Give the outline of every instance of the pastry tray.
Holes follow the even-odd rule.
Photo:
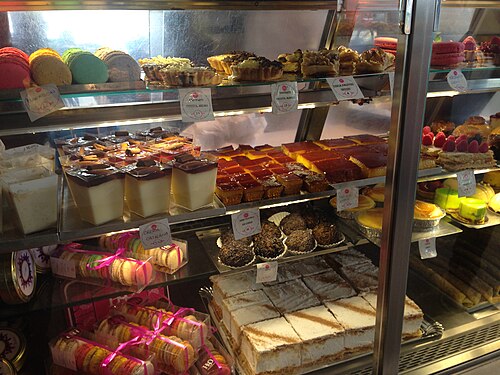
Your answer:
[[[241,364],[241,360],[230,344],[228,336],[225,329],[221,323],[222,320],[216,316],[210,302],[212,298],[212,288],[202,288],[199,292],[201,298],[217,330],[216,334],[220,337],[229,354],[232,356],[235,362],[238,373],[242,375],[253,375],[245,371]],[[402,346],[414,343],[419,343],[431,340],[439,339],[443,335],[444,329],[442,324],[424,315],[424,319],[421,326],[422,337],[410,339],[403,342]],[[313,365],[296,372],[290,372],[289,375],[301,374],[305,374],[339,365],[365,357],[373,355],[373,351],[367,351],[367,352],[350,356],[336,361],[329,364]]]
[[[496,214],[489,209],[487,211],[487,219],[485,223],[481,224],[469,224],[462,221],[458,220],[454,217],[450,215],[447,215],[453,222],[461,226],[463,226],[472,229],[480,229],[493,226],[498,225],[500,224],[500,214]]]
[[[248,265],[240,268],[231,268],[224,265],[218,260],[219,248],[217,245],[217,240],[220,236],[220,230],[218,229],[212,229],[200,231],[197,231],[196,234],[207,254],[212,261],[214,265],[220,273],[233,272],[240,272],[251,269],[258,263],[264,263],[256,257],[255,261]],[[288,252],[283,256],[275,260],[281,263],[318,256],[350,249],[353,245],[347,237],[343,243],[335,247],[323,249],[318,247],[312,252],[299,255],[295,255]]]

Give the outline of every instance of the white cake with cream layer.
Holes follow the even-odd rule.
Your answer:
[[[417,337],[421,335],[420,327],[421,327],[423,319],[423,313],[419,306],[415,302],[409,298],[405,296],[405,302],[403,322],[402,333],[403,338]],[[377,302],[377,293],[368,293],[362,297],[368,301],[371,306],[376,310]]]
[[[293,280],[291,281],[264,288],[265,292],[276,307],[282,314],[310,307],[319,305],[320,303],[319,299],[311,292],[301,280]]]
[[[330,254],[326,256],[329,260],[335,262],[336,267],[352,266],[364,263],[371,263],[370,259],[360,252],[356,250],[352,249],[348,249],[343,251]]]
[[[342,272],[356,289],[361,292],[367,292],[375,290],[378,288],[378,268],[371,263],[363,263],[355,265],[342,267]]]
[[[245,272],[227,275],[217,275],[210,278],[213,284],[213,300],[218,306],[222,306],[222,300],[229,297],[249,291],[262,289],[262,284],[256,284],[256,274],[253,270]]]
[[[259,305],[251,305],[232,311],[230,315],[231,317],[230,330],[233,341],[234,348],[235,350],[239,348],[241,343],[241,335],[242,331],[246,325],[266,320],[280,317],[278,310],[274,307],[270,301],[268,301]]]
[[[149,178],[140,178],[132,176],[128,174],[125,177],[125,197],[130,211],[142,217],[147,217],[162,213],[169,211],[170,197],[171,175],[158,172],[158,176]]]
[[[292,372],[301,366],[301,349],[302,341],[288,321],[285,318],[281,317],[248,325],[243,328],[242,338],[240,351],[245,360],[248,368],[248,372],[254,374],[274,373],[287,374]]]
[[[298,279],[302,276],[300,272],[298,267],[293,263],[286,262],[288,263],[283,263],[279,265],[277,273],[277,277],[275,281],[266,283],[263,284],[267,286]]]
[[[359,296],[356,296],[345,299],[324,303],[345,329],[345,345],[346,349],[354,351],[368,349],[372,347],[374,342],[376,315],[376,311],[366,300]]]
[[[307,258],[291,264],[302,276],[309,276],[328,271],[332,269],[326,262],[324,259],[315,257]]]
[[[356,295],[355,290],[351,287],[347,281],[342,278],[339,274],[337,274],[334,270],[310,276],[302,278],[307,287],[322,301],[336,300],[338,299],[350,297]]]
[[[220,307],[222,311],[222,318],[223,322],[228,330],[229,332],[231,329],[231,312],[235,310],[258,304],[271,303],[271,302],[265,293],[261,289],[256,291],[252,291],[246,292],[233,296],[223,299]]]
[[[318,364],[322,362],[328,362],[339,357],[344,351],[345,346],[344,343],[344,329],[329,310],[324,306],[318,306],[285,314],[286,319],[288,320],[303,342],[302,347],[302,366],[310,364]]]

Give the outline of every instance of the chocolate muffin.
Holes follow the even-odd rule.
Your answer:
[[[281,223],[280,224],[282,231],[287,235],[288,235],[294,231],[299,230],[303,230],[307,229],[306,221],[304,219],[299,213],[291,213],[291,214],[282,219]]]
[[[252,241],[252,237],[246,237],[239,240],[234,239],[234,233],[229,229],[228,229],[221,232],[221,237],[222,246],[233,243],[239,244],[238,243],[248,246],[250,246],[250,245]]]
[[[219,258],[221,262],[225,265],[232,267],[242,267],[249,264],[254,259],[255,255],[252,249],[248,246],[241,243],[234,242],[227,244],[223,245],[219,252]]]
[[[305,209],[301,211],[301,215],[305,221],[306,223],[307,228],[312,229],[319,224],[319,220],[318,216],[314,210],[310,209]]]
[[[293,252],[304,253],[311,252],[315,247],[315,241],[311,229],[305,229],[303,230],[296,230],[290,233],[285,241],[289,251]]]
[[[312,232],[314,237],[318,244],[323,246],[331,244],[338,242],[339,238],[339,234],[337,229],[335,225],[326,222],[322,222],[313,228]]]
[[[256,239],[254,248],[256,255],[267,258],[275,258],[283,254],[285,248],[282,242],[279,238],[270,236],[260,236],[258,240]]]
[[[277,238],[280,238],[282,233],[280,229],[272,222],[266,220],[261,223],[261,232],[258,234]]]

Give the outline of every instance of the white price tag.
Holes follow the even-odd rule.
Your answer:
[[[261,263],[257,264],[257,270],[256,283],[272,282],[276,280],[277,276],[278,266],[278,262],[274,261],[270,261],[272,262]]]
[[[186,122],[209,121],[214,120],[211,92],[210,88],[187,88],[183,89],[179,89],[179,98],[181,109],[182,121]]]
[[[436,243],[436,238],[434,237],[432,238],[421,240],[419,242],[419,250],[421,258],[422,259],[424,259],[433,258],[437,256]]]
[[[51,352],[53,361],[56,365],[73,370],[73,371],[77,371],[76,360],[75,353],[70,351],[63,351],[56,347],[51,347]]]
[[[238,240],[261,232],[260,212],[258,208],[252,208],[254,209],[243,210],[237,213],[231,215],[232,227],[235,239]]]
[[[452,69],[447,75],[447,80],[450,87],[455,90],[461,92],[466,92],[468,88],[467,80],[463,74],[460,69]]]
[[[476,193],[476,182],[473,169],[468,169],[461,171],[457,172],[458,190],[458,197],[470,196]]]
[[[282,114],[291,112],[297,110],[298,106],[298,93],[297,82],[279,82],[271,85],[272,110],[274,114]]]
[[[394,80],[395,72],[388,72],[388,75],[390,87],[391,97],[393,96],[394,86]]]
[[[53,112],[60,108],[64,107],[64,104],[60,96],[57,86],[53,84],[46,85],[38,86],[28,88],[20,92],[20,95],[31,122],[32,122]]]
[[[72,278],[76,278],[76,274],[75,265],[73,262],[62,259],[56,257],[52,257],[51,256],[50,261],[52,272],[53,274],[65,277]]]
[[[359,203],[359,189],[356,187],[345,187],[336,190],[337,204],[337,211],[342,211],[347,209],[354,208],[358,207]]]
[[[342,77],[328,78],[326,79],[331,89],[336,97],[339,101],[345,100],[360,99],[365,98],[361,90],[355,80],[353,76],[344,76]]]
[[[145,224],[139,227],[140,237],[142,243],[145,250],[159,247],[169,245],[173,242],[172,241],[171,232],[168,219],[164,219]]]

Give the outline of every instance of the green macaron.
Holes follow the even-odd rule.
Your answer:
[[[90,52],[75,48],[72,48],[65,51],[62,56],[63,61],[67,64],[72,74],[73,82],[78,84],[103,83],[107,82],[109,76],[107,65],[101,60]]]

